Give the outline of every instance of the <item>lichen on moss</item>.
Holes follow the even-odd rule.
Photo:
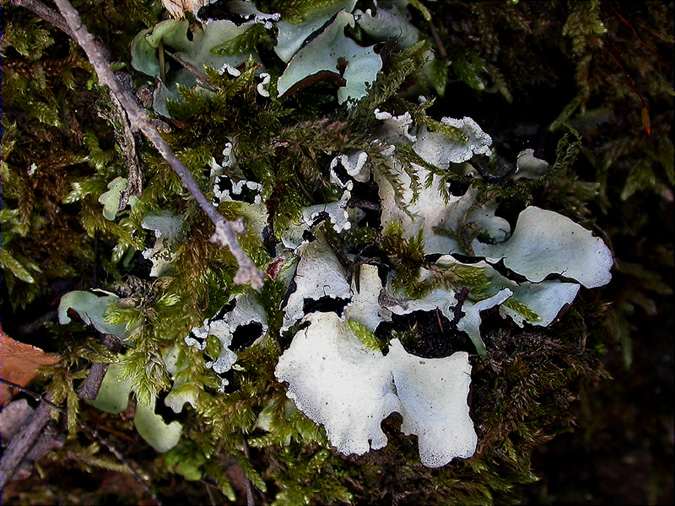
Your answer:
[[[404,45],[355,23],[339,35],[342,42],[372,49],[383,68],[364,84],[365,97],[337,107],[350,53],[280,97],[276,83],[287,67],[276,51],[277,20],[260,23],[229,11],[228,2],[217,2],[182,23],[194,33],[220,17],[252,26],[234,39],[217,40],[191,64],[175,52],[193,39],[173,39],[152,49],[165,68],[156,76],[134,70],[129,49],[137,35],[157,26],[167,15],[156,0],[75,1],[89,29],[107,44],[117,69],[128,75],[140,99],[178,82],[157,118],[164,136],[224,217],[247,224],[240,244],[267,276],[257,299],[266,314],[267,330],[252,346],[243,331],[230,339],[237,358],[230,370],[213,371],[224,344],[207,336],[202,350],[188,347],[184,338],[206,321],[225,318],[229,302],[250,292],[233,283],[237,265],[230,252],[209,242],[210,225],[166,164],[144,141],[137,141],[144,191],[121,210],[109,184],[129,176],[119,140],[119,125],[109,119],[110,99],[76,45],[60,32],[21,8],[8,6],[3,41],[3,114],[1,240],[2,310],[16,316],[2,322],[8,332],[45,343],[64,358],[46,378],[46,389],[68,407],[66,446],[40,460],[41,473],[15,485],[19,503],[42,504],[77,495],[90,504],[106,502],[106,491],[91,492],[104,470],[117,478],[137,467],[160,498],[195,502],[244,501],[248,493],[264,504],[339,503],[504,504],[518,501],[538,476],[530,455],[554,436],[573,427],[575,399],[607,377],[599,359],[620,340],[626,363],[631,363],[633,329],[673,291],[666,284],[671,250],[639,207],[643,201],[666,217],[673,181],[671,140],[672,98],[664,56],[673,45],[665,22],[673,8],[653,1],[634,7],[640,26],[606,2],[508,2],[498,6],[469,2],[378,2],[416,30],[419,40]],[[420,465],[415,437],[401,435],[396,414],[381,425],[390,443],[384,448],[359,457],[338,455],[323,427],[312,422],[286,397],[287,386],[276,379],[274,368],[306,321],[285,322],[288,301],[302,283],[296,276],[302,248],[288,248],[283,239],[301,222],[300,242],[321,238],[344,274],[346,290],[353,298],[361,267],[371,266],[396,297],[374,305],[384,308],[446,290],[472,305],[496,295],[498,273],[520,287],[527,284],[508,260],[478,266],[475,245],[498,243],[493,228],[479,226],[497,217],[514,227],[519,210],[533,205],[555,210],[610,242],[620,262],[609,290],[580,294],[571,311],[561,311],[553,327],[519,327],[494,308],[478,318],[486,353],[481,357],[453,318],[463,304],[453,296],[441,310],[399,315],[386,324],[386,336],[350,319],[348,326],[366,347],[385,354],[392,339],[423,356],[460,350],[471,353],[472,387],[469,402],[479,441],[475,456],[432,470]],[[97,325],[122,326],[128,331],[120,357],[103,349],[86,316],[61,327],[51,323],[30,327],[67,292],[103,288],[120,297]],[[76,388],[91,364],[118,361],[135,392],[123,416],[102,413],[77,399]],[[465,146],[472,136],[447,115],[475,117],[492,138],[489,151],[484,138],[464,161],[440,167],[407,136],[423,132],[427,140]],[[260,13],[279,13],[287,29],[300,29],[345,4],[345,19],[369,2],[257,1]],[[133,427],[133,411],[150,404],[162,421],[182,424],[181,440],[162,456],[150,451]],[[440,207],[465,198],[470,204],[451,229],[438,222],[414,230],[400,224],[415,217],[410,208],[435,189]],[[258,183],[260,203],[252,204],[233,191],[219,192],[210,161],[221,160],[227,144],[236,163],[219,165],[223,181]],[[536,179],[516,178],[517,154],[527,145],[552,164]],[[359,181],[331,163],[337,156],[364,153],[373,178]],[[167,213],[181,218],[181,235],[161,243],[145,218]],[[299,300],[300,315],[348,312],[348,302],[316,297]],[[441,266],[426,241],[431,234],[456,247],[454,264]],[[389,184],[400,221],[385,222],[378,186]],[[74,436],[82,425],[101,431],[123,453],[124,463],[86,432]],[[502,303],[532,325],[541,317],[515,296]],[[341,201],[351,228],[337,231],[325,205]],[[136,504],[148,492],[134,485],[114,499]],[[330,14],[297,46],[305,49],[335,16]],[[190,390],[180,414],[165,409],[171,398]],[[201,66],[218,58],[237,58],[228,69]],[[169,368],[166,351],[175,349],[180,366]],[[268,96],[259,92],[264,71],[269,77]],[[74,469],[83,482],[59,479]],[[151,259],[165,267],[151,273]],[[325,206],[305,220],[304,211]]]

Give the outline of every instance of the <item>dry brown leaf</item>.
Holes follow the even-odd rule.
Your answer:
[[[199,9],[203,6],[209,3],[209,0],[162,0],[162,3],[169,12],[171,16],[177,19],[183,18],[185,16],[185,12],[191,12],[196,15]]]
[[[0,327],[0,378],[25,387],[36,376],[38,367],[55,364],[59,359],[58,355],[46,353],[42,349],[23,343],[16,341],[5,334]],[[0,383],[0,406],[4,406],[11,398],[13,393],[8,385]]]

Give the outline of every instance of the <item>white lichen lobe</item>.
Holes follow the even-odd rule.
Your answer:
[[[417,435],[421,462],[428,467],[441,467],[457,457],[468,458],[475,452],[477,438],[469,413],[467,399],[470,382],[470,367],[467,353],[459,352],[445,358],[435,359],[424,359],[408,353],[397,340],[392,341],[388,354],[367,348],[352,331],[347,323],[334,313],[314,313],[306,317],[307,327],[296,334],[290,346],[279,359],[275,372],[277,379],[289,383],[287,396],[295,401],[296,406],[312,420],[323,425],[331,444],[342,454],[359,454],[384,447],[387,440],[380,423],[393,412],[399,412],[403,418],[402,432]]]
[[[550,275],[555,274],[575,280],[589,289],[605,285],[611,280],[611,268],[613,264],[613,255],[602,239],[593,236],[591,232],[561,214],[531,205],[520,213],[515,229],[509,240],[498,244],[485,244],[475,240],[473,246],[476,255],[486,257],[490,262],[495,263],[502,259],[506,267],[534,282],[540,282]]]

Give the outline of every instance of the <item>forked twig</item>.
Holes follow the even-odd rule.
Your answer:
[[[180,160],[176,157],[168,143],[163,139],[145,111],[138,105],[131,93],[123,88],[115,77],[104,48],[85,27],[78,12],[68,0],[55,0],[56,5],[73,34],[75,39],[85,52],[101,83],[107,86],[123,107],[132,126],[140,130],[169,164],[201,208],[216,227],[211,241],[222,246],[228,246],[239,264],[239,268],[235,278],[236,283],[248,283],[257,289],[262,286],[263,276],[238,243],[237,234],[244,232],[242,222],[228,222],[204,195],[190,172]]]
[[[47,424],[50,420],[53,407],[52,399],[48,395],[38,406],[28,418],[23,428],[16,434],[11,439],[0,460],[0,493],[7,483],[14,475],[16,470],[20,465],[24,458],[33,447]]]
[[[68,0],[55,0],[60,16],[36,0],[12,0],[12,4],[27,8],[71,36],[84,51],[95,70],[100,83],[108,87],[113,98],[120,103],[133,129],[139,130],[156,149],[180,179],[182,183],[214,225],[216,229],[210,240],[221,246],[228,246],[239,266],[234,282],[242,284],[247,283],[256,289],[263,285],[263,275],[243,250],[237,239],[237,235],[245,231],[241,221],[231,222],[226,220],[217,209],[204,195],[190,172],[181,161],[177,158],[168,144],[161,136],[152,120],[138,104],[130,91],[123,88],[113,73],[106,48],[96,40],[83,23],[78,12]]]

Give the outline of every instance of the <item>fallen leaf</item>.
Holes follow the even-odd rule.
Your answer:
[[[23,343],[16,341],[5,334],[0,327],[0,378],[25,387],[36,376],[38,367],[55,364],[59,359],[58,355],[46,353],[42,349]],[[4,406],[12,397],[12,389],[8,385],[0,383],[0,406]]]

